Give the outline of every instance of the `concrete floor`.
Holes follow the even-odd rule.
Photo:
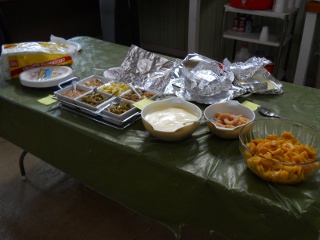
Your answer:
[[[73,178],[28,153],[25,158],[25,165],[27,177],[26,181],[21,180],[18,162],[22,150],[4,139],[0,138],[0,240],[104,240],[176,240],[174,234],[165,227],[149,218],[132,211],[88,188]],[[220,240],[225,239],[217,234],[184,227],[181,236],[181,240]]]

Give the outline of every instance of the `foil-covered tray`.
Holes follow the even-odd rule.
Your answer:
[[[250,93],[257,94],[282,94],[283,90],[281,82],[272,76],[264,67],[272,62],[264,58],[253,57],[244,62],[238,62],[232,63],[226,59],[224,61],[224,68],[226,71],[230,71],[234,73],[235,77],[233,84],[240,86]]]
[[[121,65],[121,70],[116,80],[132,84],[157,93],[158,97],[177,96],[186,100],[206,104],[210,104],[224,102],[246,94],[281,94],[283,91],[281,82],[276,79],[263,67],[271,62],[264,58],[260,58],[254,57],[245,62],[231,63],[226,59],[221,63],[196,53],[189,54],[182,60],[170,60],[162,56],[147,51],[136,46],[132,45],[129,50],[126,57]]]

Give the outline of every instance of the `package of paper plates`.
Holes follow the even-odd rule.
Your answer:
[[[6,44],[2,45],[1,62],[1,70],[2,78],[6,80],[13,78],[18,78],[20,73],[27,70],[34,68],[45,66],[71,66],[73,63],[73,56],[75,56],[76,50],[66,45],[54,42],[23,42],[25,43]]]

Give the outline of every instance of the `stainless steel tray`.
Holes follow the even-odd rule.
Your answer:
[[[57,99],[54,95],[53,97],[54,99],[59,101],[59,107],[66,110],[81,116],[88,118],[92,120],[100,123],[117,129],[122,130],[128,127],[140,119],[141,117],[140,111],[134,113],[126,118],[127,119],[120,120],[104,114],[102,113],[98,113],[89,109],[83,107],[70,102],[67,102],[60,99]]]

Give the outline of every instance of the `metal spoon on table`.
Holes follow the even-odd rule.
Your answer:
[[[278,118],[282,119],[286,119],[285,118],[275,114],[274,112],[269,109],[265,107],[260,106],[259,105],[258,110],[261,114],[265,116]]]

